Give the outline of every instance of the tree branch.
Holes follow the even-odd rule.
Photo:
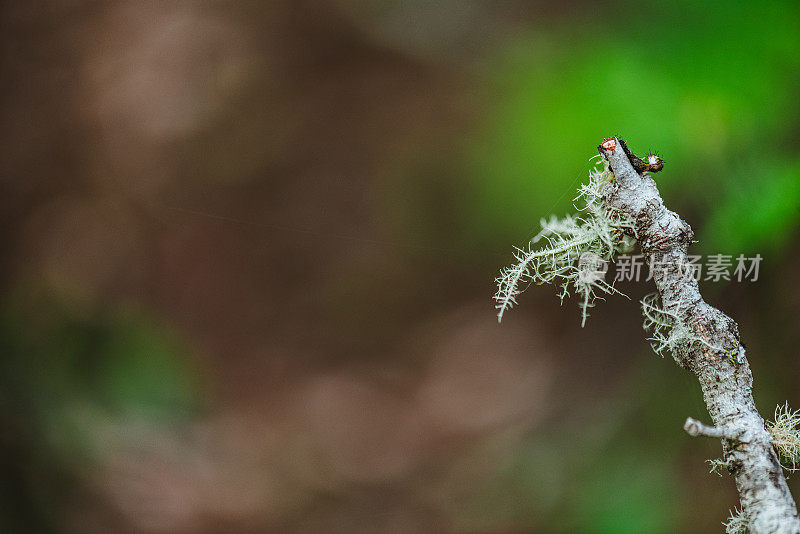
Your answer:
[[[733,432],[727,429],[708,425],[690,417],[688,417],[684,425],[684,429],[690,436],[702,436],[739,441],[738,436]]]
[[[604,186],[602,194],[607,206],[631,217],[635,222],[634,234],[651,266],[658,265],[653,271],[653,276],[664,310],[675,316],[677,324],[672,326],[688,329],[693,335],[674,356],[677,362],[694,373],[699,380],[707,408],[715,426],[710,426],[688,419],[685,427],[690,434],[722,438],[724,457],[730,472],[734,476],[742,505],[752,533],[800,533],[800,520],[763,419],[756,409],[752,394],[752,376],[739,335],[736,322],[703,300],[694,276],[687,276],[687,250],[693,236],[690,226],[665,207],[654,181],[645,171],[641,174],[636,171],[618,139],[609,137],[598,149],[608,162],[616,178]]]

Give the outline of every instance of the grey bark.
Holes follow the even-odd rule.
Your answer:
[[[675,355],[676,362],[697,375],[714,427],[689,419],[685,427],[690,434],[721,438],[725,462],[736,483],[743,509],[752,533],[800,533],[800,519],[764,421],[756,409],[752,394],[752,376],[736,323],[729,317],[703,300],[694,277],[686,275],[687,250],[694,236],[690,226],[665,207],[654,181],[647,173],[637,173],[618,142],[608,142],[598,148],[609,164],[616,178],[604,187],[603,196],[608,207],[629,215],[635,222],[635,235],[648,262],[658,264],[653,276],[664,310],[675,313],[682,326],[691,330],[694,339]]]

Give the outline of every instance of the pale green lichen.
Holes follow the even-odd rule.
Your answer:
[[[800,469],[800,410],[792,411],[786,402],[783,406],[777,406],[774,417],[774,421],[767,424],[767,428],[773,439],[773,445],[778,453],[781,464],[784,468],[790,471],[795,471]]]
[[[743,510],[739,510],[734,508],[727,522],[721,523],[725,526],[727,534],[746,534],[748,531],[748,520]]]
[[[494,297],[498,311],[498,320],[501,321],[505,311],[517,303],[517,296],[532,283],[560,285],[559,296],[562,302],[570,293],[570,287],[581,297],[582,327],[588,315],[586,310],[593,305],[598,293],[621,293],[603,279],[607,263],[617,254],[629,252],[635,242],[630,236],[633,229],[633,220],[614,210],[609,210],[602,201],[602,187],[614,177],[606,161],[590,171],[588,183],[581,185],[574,200],[582,203],[577,209],[583,213],[579,216],[569,215],[562,219],[554,217],[541,220],[541,231],[523,248],[517,248],[514,255],[517,263],[502,270],[496,281],[498,289]]]
[[[661,304],[658,293],[649,293],[640,302],[644,319],[642,328],[651,335],[647,338],[655,353],[663,357],[665,352],[670,352],[677,361],[680,350],[695,342],[701,343],[714,351],[724,350],[722,348],[712,345],[695,333],[692,327],[686,324],[681,318],[687,304],[679,302],[674,311],[667,311]]]
[[[700,339],[689,330],[680,319],[679,313],[667,310],[662,307],[657,293],[649,293],[640,302],[644,319],[642,328],[651,335],[647,338],[655,353],[663,357],[666,351],[676,355],[679,349],[691,342]]]
[[[728,462],[722,459],[710,459],[705,461],[710,467],[709,473],[714,473],[721,477],[723,476],[723,473],[727,472]]]

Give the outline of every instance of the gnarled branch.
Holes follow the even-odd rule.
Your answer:
[[[616,178],[604,186],[602,194],[607,206],[631,217],[635,222],[633,233],[648,260],[659,266],[652,272],[663,309],[680,322],[680,327],[689,329],[693,335],[674,355],[679,364],[693,372],[699,380],[706,404],[714,426],[686,424],[696,433],[721,438],[725,461],[736,482],[742,506],[752,533],[800,533],[800,520],[764,421],[756,409],[752,394],[752,375],[739,336],[737,324],[729,317],[703,300],[694,276],[687,275],[687,249],[694,235],[690,226],[665,207],[654,181],[646,172],[637,173],[618,139],[609,137],[598,149],[608,162]]]

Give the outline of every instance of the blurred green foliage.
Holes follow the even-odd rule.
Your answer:
[[[679,513],[680,499],[676,498],[677,492],[676,476],[665,461],[652,461],[652,457],[632,443],[626,447],[607,451],[601,462],[594,464],[584,476],[582,482],[583,491],[577,492],[574,508],[566,516],[573,525],[563,530],[600,533],[676,532]]]
[[[715,207],[708,219],[704,234],[709,243],[716,243],[718,251],[730,253],[768,253],[779,254],[781,245],[785,244],[800,222],[800,159],[792,162],[778,159],[762,161],[756,166],[732,169],[724,203]]]
[[[10,412],[28,420],[23,424],[42,423],[37,431],[55,446],[57,453],[76,453],[83,457],[90,450],[75,450],[95,443],[96,439],[86,434],[97,420],[89,422],[89,418],[140,418],[166,423],[194,414],[198,406],[199,378],[194,367],[185,360],[190,351],[169,329],[158,324],[145,313],[122,306],[91,317],[83,316],[53,299],[38,309],[47,309],[49,313],[27,313],[28,305],[14,302],[2,316],[0,337],[5,365],[9,368],[2,376],[15,381],[6,385]]]
[[[707,228],[698,220],[692,221],[704,251],[746,252],[780,244],[798,224],[800,200],[798,154],[785,148],[795,134],[798,111],[797,85],[800,80],[800,25],[786,23],[800,19],[800,5],[795,2],[758,3],[738,1],[705,3],[675,2],[630,3],[629,9],[604,11],[599,20],[578,18],[518,38],[492,61],[491,78],[502,97],[496,104],[485,135],[469,153],[473,187],[470,232],[483,241],[496,241],[499,233],[520,242],[537,229],[538,218],[570,211],[575,182],[586,177],[586,165],[599,141],[610,135],[622,135],[637,154],[656,149],[666,161],[665,171],[657,176],[668,205],[677,210],[688,209],[710,219]]]
[[[6,490],[1,496],[9,509],[0,514],[0,532],[62,532],[57,509],[51,506],[76,490],[79,474],[108,455],[115,430],[114,422],[143,420],[165,424],[186,420],[199,407],[198,380],[194,367],[187,364],[188,347],[165,327],[158,324],[146,313],[123,306],[88,315],[80,314],[80,308],[54,298],[22,298],[23,288],[18,288],[20,295],[7,301],[0,315],[0,422],[6,431],[0,442],[0,454],[18,459],[18,463],[5,472]]]

